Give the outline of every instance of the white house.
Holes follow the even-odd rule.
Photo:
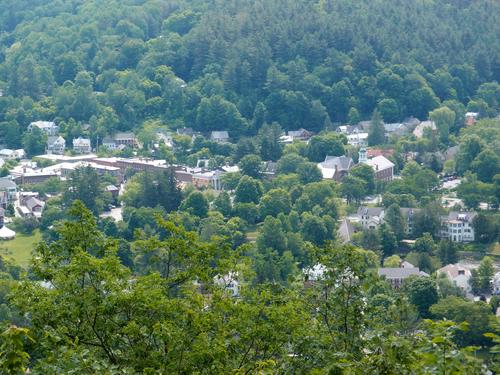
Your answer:
[[[0,158],[12,160],[13,159],[21,159],[25,157],[25,151],[22,149],[15,149],[17,150],[9,149],[1,149],[0,152]]]
[[[37,121],[29,124],[28,129],[28,131],[32,131],[35,126],[44,132],[49,136],[54,136],[58,134],[59,128],[54,122],[48,121]]]
[[[74,139],[73,138],[72,144],[73,142],[73,150],[78,153],[85,154],[87,154],[91,152],[91,143],[90,139],[86,138],[79,137]]]
[[[211,134],[210,139],[215,142],[222,143],[229,142],[229,135],[227,131],[212,131]]]
[[[102,146],[106,148],[106,149],[111,151],[116,150],[117,146],[117,145],[114,139],[110,138],[104,138],[102,144]]]
[[[384,222],[385,211],[383,207],[364,207],[359,207],[356,215],[359,219],[359,221],[364,229],[375,229]]]
[[[393,177],[394,163],[393,163],[385,157],[381,155],[368,159],[366,150],[363,146],[359,151],[359,164],[365,164],[371,166],[374,171],[375,178],[380,181],[392,181]]]
[[[446,216],[441,217],[441,230],[440,234],[442,238],[447,238],[454,242],[471,242],[475,240],[475,234],[473,226],[473,220],[477,213],[475,212],[460,212],[452,211]]]
[[[413,131],[413,135],[417,138],[422,138],[424,134],[424,130],[427,129],[433,130],[437,130],[436,124],[432,121],[424,121],[417,125]]]
[[[364,132],[360,133],[356,133],[348,134],[347,136],[348,144],[352,146],[362,147],[366,147],[368,144],[368,133]]]
[[[50,154],[57,154],[61,155],[64,154],[66,143],[64,138],[60,136],[49,136],[47,142],[47,153]]]
[[[469,284],[469,280],[471,276],[471,272],[469,268],[459,264],[451,264],[437,270],[437,275],[443,274],[456,286],[460,288],[467,294],[471,294],[471,287]]]
[[[218,276],[214,277],[214,280],[217,285],[230,293],[232,297],[238,297],[239,295],[239,291],[240,287],[238,279],[238,273],[234,272],[231,272],[223,276]]]
[[[345,156],[329,156],[327,155],[324,162],[318,163],[317,166],[321,171],[324,179],[332,179],[336,181],[341,181],[349,172],[349,171],[354,165],[352,158]]]

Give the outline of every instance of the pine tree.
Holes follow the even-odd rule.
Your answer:
[[[377,108],[373,113],[371,121],[371,125],[369,130],[368,141],[369,146],[379,145],[385,143],[385,130],[383,124],[381,116]]]

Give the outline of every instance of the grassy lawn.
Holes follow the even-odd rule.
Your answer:
[[[500,244],[498,243],[494,243],[496,244],[492,244],[490,248],[490,252],[489,255],[491,255],[497,258],[500,258]]]
[[[29,236],[18,233],[15,239],[8,241],[0,241],[0,254],[8,258],[12,258],[19,265],[25,267],[27,266],[31,257],[31,252],[36,245],[41,241],[41,234],[37,229],[33,234]]]

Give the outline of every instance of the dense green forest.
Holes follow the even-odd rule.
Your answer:
[[[306,128],[317,131],[330,124],[369,118],[376,107],[386,122],[395,122],[412,115],[423,120],[444,101],[450,107],[462,105],[485,116],[496,114],[500,99],[500,46],[498,42],[500,5],[498,1],[437,0],[433,1],[337,0],[301,1],[97,1],[24,1],[4,0],[1,5],[0,24],[0,116],[1,128],[9,147],[19,146],[22,132],[31,120],[59,120],[67,137],[72,138],[82,133],[81,123],[91,123],[90,134],[95,139],[118,130],[140,129],[147,119],[159,120],[172,128],[187,126],[202,131],[229,130],[232,137],[255,133],[264,122],[277,122],[285,129]]]
[[[91,137],[93,145],[118,131],[133,131],[142,145],[114,152],[98,150],[99,156],[149,157],[192,168],[206,159],[210,169],[231,166],[220,178],[222,189],[179,184],[174,169],[126,170],[123,176],[100,173],[89,165],[75,168],[62,178],[50,178],[41,183],[20,184],[18,189],[37,193],[44,204],[42,217],[19,218],[12,202],[5,209],[6,225],[27,238],[42,238],[25,269],[0,248],[0,374],[93,374],[471,374],[500,373],[500,322],[495,315],[500,305],[500,296],[492,296],[500,228],[500,110],[500,1],[489,0],[0,0],[0,141],[10,148],[24,147],[42,169],[52,162],[33,157],[44,153],[47,139],[41,130],[26,131],[30,121],[54,120],[68,143],[77,136]],[[333,131],[339,123],[354,124],[371,118],[368,145],[389,156],[396,177],[388,181],[378,179],[373,168],[358,162],[342,180],[325,178],[317,165],[331,155],[358,159],[358,147],[348,144],[346,136]],[[442,219],[451,209],[477,214],[471,225],[477,237],[473,243],[456,243],[441,235]],[[375,196],[386,218],[377,228],[363,228],[358,222],[346,241],[338,228]],[[425,131],[422,137],[385,135],[383,122],[397,122],[411,116],[435,121],[437,129]],[[464,259],[477,261],[469,282],[476,301],[436,270]],[[399,269],[405,260],[419,271],[396,287],[377,272],[383,267]],[[172,148],[161,142],[150,149],[158,129],[173,131],[187,126],[203,134],[192,138],[174,134]],[[306,142],[280,143],[281,132],[303,127],[317,133]],[[228,130],[232,143],[218,143],[205,137],[212,130]],[[443,175],[462,178],[460,186],[450,189],[443,187]],[[0,174],[7,177],[19,161],[6,159]],[[476,124],[465,127],[465,111],[479,112]],[[449,197],[463,202],[463,206],[444,207]],[[121,221],[106,215],[111,208],[120,210]],[[114,196],[108,189],[123,183],[122,194]],[[414,210],[412,228],[403,213]]]

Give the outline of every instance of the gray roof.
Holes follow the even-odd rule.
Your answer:
[[[420,272],[419,268],[379,268],[378,270],[378,274],[379,276],[383,276],[387,279],[405,279],[409,277],[409,276],[418,275],[422,276]]]
[[[26,201],[25,205],[31,210],[35,207],[38,206],[43,206],[43,203],[39,200],[37,198],[31,197]]]
[[[340,171],[344,170],[348,171],[354,164],[352,158],[345,156],[326,156],[325,161],[320,164],[324,168],[332,169],[336,169]]]
[[[13,189],[17,188],[17,186],[15,182],[7,178],[0,178],[0,189]]]
[[[351,134],[360,132],[360,130],[358,126],[356,125],[344,125],[342,129],[342,127],[338,127],[336,130],[337,132],[341,132],[344,127],[346,134]]]
[[[115,140],[124,140],[135,139],[135,137],[134,133],[130,132],[119,132],[115,134],[114,137]]]
[[[59,136],[49,136],[47,139],[47,143],[50,145],[55,143],[56,141],[59,142],[65,142],[65,139],[63,137]]]
[[[292,131],[288,131],[288,136],[297,137],[309,136],[313,133],[303,128],[300,128],[300,129]]]
[[[473,211],[471,212],[464,212],[450,211],[447,217],[445,216],[448,220],[459,220],[464,221],[471,222],[476,215],[477,217],[477,213]]]
[[[347,243],[351,241],[352,236],[355,232],[354,228],[350,222],[346,217],[342,221],[338,231],[339,238],[342,239],[342,243]]]
[[[400,123],[385,123],[384,126],[385,131],[388,132],[394,132],[402,127],[404,127],[404,124]]]
[[[362,206],[358,208],[357,214],[359,215],[376,216],[380,216],[384,210],[384,208],[382,207],[368,207]]]
[[[211,134],[211,138],[214,139],[229,139],[229,135],[227,131],[212,131]]]
[[[176,130],[177,134],[182,135],[186,135],[191,136],[195,133],[194,132],[192,128],[184,127],[183,128],[179,128]]]

